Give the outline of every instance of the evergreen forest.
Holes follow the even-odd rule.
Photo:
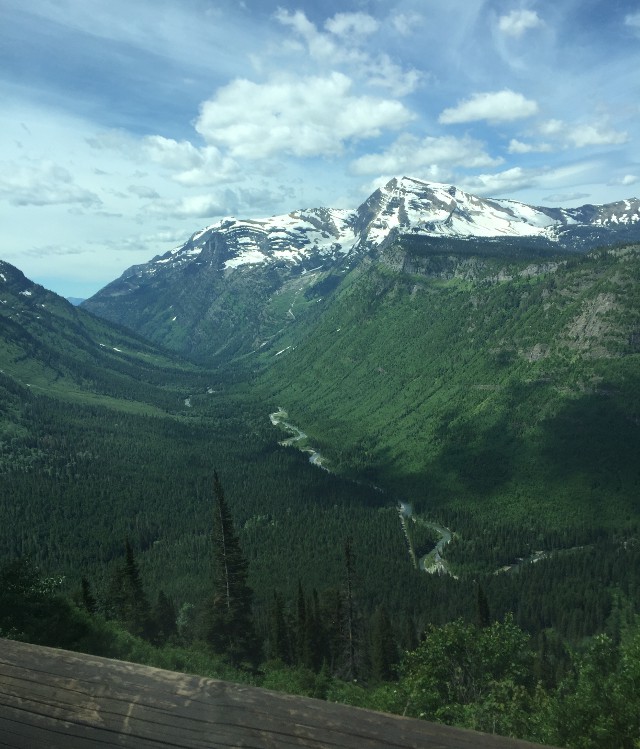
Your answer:
[[[349,272],[316,274],[295,291],[297,320],[253,354],[198,363],[67,303],[4,263],[0,311],[0,636],[145,663],[561,746],[634,749],[640,745],[640,248],[608,248],[569,258],[475,255],[437,257],[401,243]],[[290,299],[278,298],[271,305],[290,310]]]

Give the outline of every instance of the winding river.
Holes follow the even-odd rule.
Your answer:
[[[446,561],[442,556],[444,548],[451,542],[453,533],[448,528],[426,520],[416,515],[411,504],[406,502],[399,502],[398,509],[402,529],[406,538],[411,560],[416,568],[431,574],[448,574],[453,576]],[[282,428],[292,436],[277,443],[283,446],[293,446],[308,454],[310,462],[324,470],[329,471],[324,462],[323,456],[314,448],[307,444],[308,436],[305,432],[288,421],[288,413],[280,406],[277,411],[270,414],[270,421],[274,426]],[[417,560],[411,535],[409,523],[415,523],[431,529],[439,535],[439,539],[433,549]],[[381,491],[377,486],[372,488]]]
[[[445,547],[451,542],[453,535],[452,531],[444,526],[424,519],[416,515],[410,503],[400,502],[398,508],[403,528],[409,547],[409,552],[415,567],[430,574],[448,574],[455,578],[442,555]],[[440,536],[436,545],[426,554],[417,559],[410,531],[410,523],[418,524],[434,531]]]
[[[280,407],[276,412],[270,414],[271,423],[284,429],[292,435],[291,437],[278,443],[282,446],[294,446],[309,455],[309,462],[325,470],[329,470],[323,463],[324,459],[319,452],[312,447],[305,444],[309,436],[301,430],[287,421],[288,415],[286,411]],[[295,443],[303,443],[298,445]]]

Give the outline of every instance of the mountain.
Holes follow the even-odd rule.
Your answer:
[[[211,547],[212,476],[218,471],[244,549],[250,549],[252,584],[262,604],[268,607],[276,579],[279,590],[293,597],[300,578],[313,589],[341,584],[344,534],[354,538],[354,547],[364,559],[370,534],[385,541],[386,557],[371,561],[364,591],[373,602],[382,596],[380,580],[391,565],[401,575],[413,575],[394,505],[369,488],[315,469],[301,453],[278,446],[278,432],[270,423],[264,402],[237,379],[197,367],[118,326],[98,318],[29,280],[15,267],[0,260],[0,561],[25,554],[44,570],[67,576],[66,590],[79,586],[81,574],[92,578],[99,599],[107,595],[109,567],[122,561],[125,538],[135,547],[148,586],[156,593],[160,587],[179,603],[197,604],[212,594],[209,567]],[[310,512],[291,512],[302,496]],[[381,587],[393,590],[393,580]]]
[[[140,402],[163,407],[178,407],[184,398],[183,391],[172,384],[176,379],[187,380],[191,377],[200,377],[192,365],[180,360],[178,356],[160,349],[129,330],[100,319],[30,280],[18,269],[6,262],[0,260],[0,374],[32,392],[52,394],[76,401],[104,400],[119,405],[137,398]]]
[[[343,541],[352,537],[361,602],[368,613],[382,602],[402,618],[407,612],[425,622],[468,616],[476,596],[472,581],[482,579],[496,618],[510,611],[532,632],[551,627],[576,639],[603,629],[619,595],[626,601],[637,590],[640,463],[640,246],[631,244],[579,253],[522,245],[522,239],[472,241],[461,238],[421,241],[402,233],[373,247],[346,247],[319,235],[317,254],[327,266],[297,264],[299,273],[288,276],[264,304],[253,291],[271,260],[217,273],[237,284],[225,299],[238,322],[236,350],[254,352],[213,371],[190,365],[123,328],[100,319],[37,286],[8,264],[0,265],[0,548],[3,555],[29,554],[37,563],[77,580],[85,573],[102,589],[127,537],[139,552],[141,568],[152,590],[163,589],[181,605],[207,599],[212,470],[219,470],[250,567],[259,606],[269,606],[275,584],[293,601],[300,581],[323,597],[343,581]],[[329,471],[318,470],[273,427],[268,418],[279,406],[321,454]],[[242,321],[254,303],[273,314],[274,336],[254,349]],[[451,542],[439,552],[454,575],[428,579],[411,561],[432,550],[444,527]],[[414,523],[400,521],[397,501],[412,505]],[[518,574],[495,574],[506,567]]]
[[[304,431],[332,469],[379,485],[420,509],[454,524],[455,511],[483,519],[490,527],[502,522],[537,527],[543,518],[559,527],[587,522],[607,526],[636,515],[640,468],[635,456],[640,450],[640,251],[638,244],[552,258],[427,254],[399,241],[378,251],[375,261],[360,264],[318,308],[321,313],[293,322],[264,352],[254,375],[265,400],[286,409],[289,421]],[[310,285],[305,293],[314,300],[315,288]]]
[[[127,326],[161,344],[205,361],[223,361],[257,351],[300,314],[310,311],[303,292],[312,282],[325,295],[339,284],[346,273],[367,258],[394,243],[412,244],[415,252],[434,254],[465,253],[500,255],[554,256],[569,252],[585,252],[597,246],[640,239],[640,200],[635,199],[602,206],[585,206],[575,209],[537,208],[509,200],[488,200],[471,195],[455,187],[406,178],[391,180],[354,211],[323,209],[309,209],[261,220],[225,219],[193,235],[185,244],[129,270],[82,305],[101,317]]]

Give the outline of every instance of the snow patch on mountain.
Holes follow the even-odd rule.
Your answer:
[[[234,272],[241,267],[274,264],[307,270],[306,265],[330,264],[348,256],[355,257],[384,243],[391,236],[404,236],[465,240],[531,237],[566,244],[574,230],[591,227],[600,232],[640,226],[640,200],[630,199],[603,206],[586,205],[575,209],[536,207],[508,199],[490,199],[477,197],[449,184],[426,182],[408,177],[393,179],[376,191],[356,210],[320,208],[309,208],[261,219],[242,219],[227,217],[194,233],[187,242],[154,259],[149,263],[130,269],[124,277],[150,276],[191,263],[214,266],[225,272]]]

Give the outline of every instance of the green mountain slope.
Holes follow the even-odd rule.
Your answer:
[[[184,384],[176,386],[176,380],[185,379],[204,387],[203,373],[171,353],[164,351],[128,330],[108,323],[81,309],[73,306],[61,297],[28,280],[19,270],[7,263],[0,262],[0,357],[2,373],[32,390],[87,402],[96,402],[109,396],[122,407],[125,401],[142,403],[162,408],[177,408],[184,399]]]
[[[388,568],[395,571],[385,587],[392,588],[396,574],[413,576],[395,507],[372,490],[335,477],[310,465],[300,452],[277,445],[282,434],[269,423],[269,413],[238,378],[197,367],[163,351],[134,334],[99,319],[29,281],[20,271],[2,262],[0,274],[0,559],[27,554],[45,569],[65,574],[72,588],[83,574],[92,578],[102,596],[111,565],[120,559],[127,536],[140,555],[146,582],[153,591],[161,587],[179,603],[198,603],[211,593],[209,576],[213,469],[220,473],[250,565],[258,602],[270,601],[274,588],[293,596],[299,579],[320,589],[341,584],[343,540],[350,534],[361,557],[371,554],[372,544],[388,553],[372,565],[365,596],[375,604],[381,594],[377,582]]]
[[[148,590],[164,589],[178,605],[200,603],[209,595],[211,476],[218,469],[245,552],[263,626],[275,588],[294,601],[299,581],[327,602],[344,581],[344,541],[350,536],[356,565],[359,607],[366,618],[382,603],[394,612],[396,628],[410,614],[419,626],[474,614],[474,580],[482,575],[496,617],[513,610],[521,624],[534,630],[550,626],[575,639],[602,629],[621,595],[625,601],[637,587],[638,471],[638,249],[632,248],[566,259],[490,252],[442,255],[396,244],[350,270],[307,273],[267,300],[272,315],[287,314],[290,321],[260,350],[213,372],[176,360],[135,336],[74,309],[3,264],[0,395],[0,557],[30,554],[45,570],[65,574],[70,590],[87,574],[104,601],[111,567],[121,559],[125,537],[137,551]],[[276,444],[284,435],[268,422],[278,405],[288,409],[290,422],[304,429],[341,477],[313,467],[302,452]],[[415,567],[406,540],[419,558],[438,540],[438,524],[449,526],[451,542],[442,552],[453,576],[427,576]],[[415,523],[400,521],[397,500],[411,500],[418,515]],[[522,567],[516,562],[537,552],[539,563]],[[521,574],[493,574],[509,564]],[[367,485],[373,481],[387,490],[384,494]]]
[[[482,253],[435,255],[417,245],[396,244],[346,277],[322,313],[274,342],[261,381],[266,393],[289,412],[289,419],[306,431],[338,470],[377,482],[426,511],[458,509],[476,515],[527,522],[543,516],[572,525],[587,521],[611,525],[638,513],[640,430],[640,250],[638,246],[593,252],[585,256],[541,259],[516,252],[494,258],[486,247]]]

